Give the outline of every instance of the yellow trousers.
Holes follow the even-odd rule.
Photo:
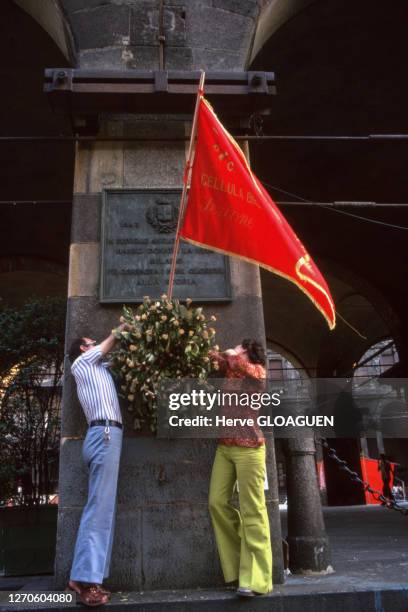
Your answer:
[[[238,580],[240,587],[248,588],[259,593],[269,593],[272,589],[272,557],[269,524],[264,492],[265,468],[265,445],[255,448],[231,446],[220,444],[217,449],[210,482],[209,506],[225,582]],[[234,485],[237,479],[239,488],[239,512],[231,503]]]

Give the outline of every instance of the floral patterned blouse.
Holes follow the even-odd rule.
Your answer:
[[[265,444],[265,439],[259,426],[256,422],[256,417],[258,413],[249,407],[232,405],[227,407],[223,406],[222,415],[228,418],[238,418],[245,419],[250,418],[254,420],[254,426],[248,425],[240,426],[239,437],[235,436],[232,438],[227,437],[219,439],[219,443],[230,446],[235,446],[255,448]],[[228,379],[233,379],[266,380],[266,374],[264,366],[260,364],[256,364],[249,361],[240,355],[227,355],[212,351],[211,358],[218,363],[220,374]]]

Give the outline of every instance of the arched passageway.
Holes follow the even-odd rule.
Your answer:
[[[4,264],[0,271],[0,295],[3,305],[21,303],[25,296],[50,294],[66,295],[67,287],[66,273],[70,238],[74,145],[70,142],[52,142],[49,138],[72,133],[67,118],[53,114],[43,91],[44,68],[52,66],[70,66],[73,58],[68,27],[57,2],[36,2],[3,0],[0,7],[0,54],[7,59],[2,68],[2,94],[0,102],[0,111],[2,118],[1,136],[7,138],[0,143],[0,163],[4,177],[0,185],[0,261]],[[42,262],[40,268],[32,262]],[[18,137],[23,140],[7,139],[11,137]]]
[[[18,307],[23,305],[26,301],[32,297],[39,298],[53,296],[64,296],[66,292],[67,274],[66,266],[46,260],[30,257],[13,256],[13,257],[0,257],[0,294],[1,298],[0,307]]]
[[[48,34],[59,49],[69,64],[75,64],[76,56],[75,44],[70,24],[66,17],[62,6],[59,0],[51,0],[47,2],[38,2],[38,0],[13,0],[17,5],[37,22]]]
[[[408,371],[408,328],[406,316],[408,305],[406,290],[408,207],[405,162],[407,139],[377,136],[406,133],[405,111],[408,100],[408,86],[405,79],[405,26],[408,15],[407,3],[398,0],[390,7],[383,3],[360,0],[346,11],[340,0],[273,1],[265,2],[254,43],[250,68],[276,71],[278,94],[274,99],[270,115],[263,117],[262,129],[264,134],[290,137],[251,144],[251,161],[255,172],[270,192],[325,276],[331,289],[339,315],[336,330],[329,332],[323,319],[305,297],[292,285],[266,272],[261,273],[267,339],[295,356],[310,377],[351,377],[356,365],[370,348],[385,338],[393,338],[399,357],[398,376],[406,376]],[[339,480],[338,469],[326,456],[325,461],[329,503],[364,503],[364,496],[346,481]],[[369,455],[364,440],[332,439],[340,455],[347,459],[352,467],[361,473],[360,458]],[[395,439],[392,451],[402,464],[401,446]]]
[[[354,333],[340,317],[336,330],[329,334],[319,315],[296,289],[267,273],[262,273],[263,294],[268,338],[286,347],[296,355],[311,376],[345,376],[364,351],[389,334],[395,339],[401,359],[401,371],[407,371],[408,328],[405,315],[408,304],[404,287],[408,258],[405,244],[408,215],[404,154],[408,141],[394,138],[357,140],[353,138],[371,134],[395,134],[404,131],[408,87],[403,77],[405,69],[405,25],[408,14],[406,3],[396,0],[391,11],[384,3],[360,0],[346,13],[340,0],[282,3],[276,0],[265,4],[255,39],[251,69],[276,70],[278,90],[270,116],[263,118],[264,134],[287,135],[290,139],[265,141],[251,145],[251,159],[254,170],[281,206],[285,215],[326,276],[335,299],[337,310],[359,333]],[[338,135],[349,135],[351,139],[333,140]],[[305,140],[294,136],[313,136]]]

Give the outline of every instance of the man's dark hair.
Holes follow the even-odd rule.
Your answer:
[[[71,343],[69,348],[68,355],[69,359],[71,363],[72,364],[75,360],[82,352],[80,347],[83,345],[83,337],[76,337]]]
[[[241,343],[242,347],[247,350],[249,360],[253,363],[265,365],[266,359],[265,351],[261,343],[254,339],[244,339]]]

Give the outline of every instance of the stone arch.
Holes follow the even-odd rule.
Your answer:
[[[399,320],[391,306],[381,293],[366,280],[335,261],[327,258],[317,260],[318,265],[327,280],[336,304],[336,309],[347,323],[339,319],[335,330],[330,333],[324,320],[311,303],[291,283],[267,272],[261,272],[266,332],[269,343],[275,347],[282,347],[279,351],[290,359],[292,355],[309,376],[343,376],[371,345],[385,337],[393,337],[397,345],[401,342],[399,328]]]
[[[393,338],[398,348],[403,342],[400,329],[400,321],[392,306],[384,296],[372,283],[349,268],[332,259],[326,258],[318,264],[322,271],[328,279],[335,295],[336,308],[339,315],[337,328],[333,333],[330,341],[322,344],[317,364],[317,371],[326,376],[345,376],[350,373],[351,368],[370,347],[387,337]]]
[[[22,256],[4,256],[0,258],[0,304],[5,305],[18,306],[32,296],[40,297],[57,296],[65,296],[67,291],[67,269],[64,265],[48,260],[38,258]]]
[[[249,65],[253,62],[260,51],[269,38],[286,22],[302,10],[317,0],[266,0],[259,16],[255,34],[249,59]]]
[[[49,35],[64,55],[68,62],[72,65],[76,65],[76,52],[74,40],[70,24],[60,4],[59,0],[49,0],[46,2],[40,2],[37,0],[13,0],[20,8],[31,16]]]
[[[274,340],[267,337],[267,348],[271,349],[289,361],[299,372],[301,378],[308,378],[310,375],[308,370],[302,361],[294,352],[290,350],[285,346],[281,344],[274,341]]]
[[[394,337],[402,363],[407,361],[406,297],[404,292],[406,264],[404,234],[397,227],[406,227],[406,209],[386,205],[391,202],[406,202],[406,179],[399,142],[390,142],[387,147],[343,142],[302,141],[295,139],[257,143],[251,146],[251,158],[254,170],[278,201],[293,198],[318,203],[380,203],[381,207],[352,210],[374,224],[364,223],[339,214],[335,216],[317,205],[308,208],[285,206],[283,212],[320,267],[332,290],[339,313],[368,339],[362,338],[341,320],[333,333],[329,333],[314,308],[296,295],[296,290],[262,272],[265,315],[268,336],[292,350],[315,376],[342,376],[370,345],[387,336]],[[401,51],[405,43],[406,3],[398,0],[392,13],[384,5],[361,0],[354,11],[345,13],[341,0],[314,1],[310,0],[266,1],[260,16],[252,54],[251,69],[276,70],[278,95],[273,99],[271,116],[265,116],[263,125],[265,134],[329,136],[340,134],[394,134],[393,123],[401,125],[408,95],[408,88],[400,84],[404,68]],[[381,228],[382,221],[394,226],[394,230]],[[389,71],[380,68],[386,62],[390,65]]]

